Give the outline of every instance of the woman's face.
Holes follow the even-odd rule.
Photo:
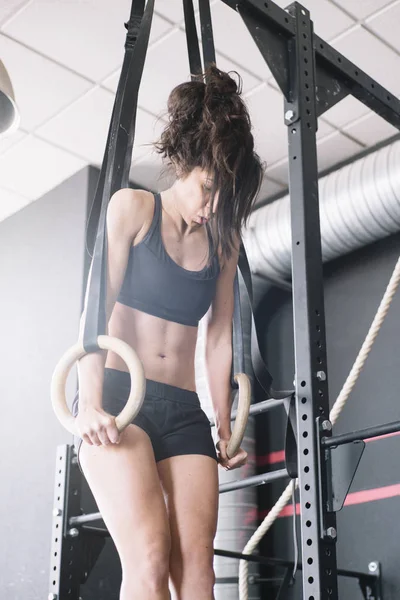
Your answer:
[[[182,214],[185,220],[188,224],[195,223],[199,225],[204,225],[211,217],[211,195],[213,182],[212,175],[196,166],[186,178],[180,180],[180,185],[183,196]],[[213,205],[213,212],[216,211],[218,200],[218,191],[215,195]]]

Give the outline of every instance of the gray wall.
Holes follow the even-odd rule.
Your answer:
[[[81,307],[84,260],[84,242],[89,169],[85,169],[37,201],[0,223],[0,316],[1,326],[0,369],[0,397],[2,416],[0,429],[1,477],[0,511],[1,539],[0,597],[9,600],[34,600],[47,597],[56,446],[71,441],[71,436],[58,424],[51,407],[49,389],[53,369],[58,359],[66,349],[76,341]],[[76,378],[71,374],[68,383],[68,394],[73,394]]]
[[[324,271],[324,280],[330,403],[334,402],[366,336],[400,253],[400,233],[326,265]],[[338,563],[340,567],[365,571],[370,560],[381,560],[383,567],[385,600],[397,600],[400,596],[400,573],[398,567],[400,551],[400,526],[398,517],[400,513],[400,497],[391,498],[345,507],[338,515]],[[399,385],[398,376],[400,368],[399,337],[400,291],[398,291],[363,371],[335,428],[335,434],[354,430],[399,419]],[[294,370],[292,309],[291,294],[264,286],[262,291],[258,290],[260,299],[256,318],[264,330],[264,350],[277,387],[290,388]],[[368,443],[350,492],[354,492],[399,484],[400,435],[386,439]],[[283,449],[283,418],[277,412],[257,417],[258,455]],[[291,518],[280,518],[266,538],[262,550],[266,554],[287,558],[292,557],[293,543]],[[259,488],[260,509],[265,510],[273,504],[283,490],[284,483]],[[357,584],[341,579],[339,598],[345,600],[361,600],[362,596]],[[289,598],[301,598],[300,583]],[[282,468],[279,463],[270,468]]]

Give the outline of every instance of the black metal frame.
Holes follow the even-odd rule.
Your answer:
[[[50,582],[48,600],[80,600],[80,586],[86,582],[110,534],[104,525],[100,513],[81,514],[82,477],[73,445],[62,445],[57,448],[52,539],[50,569]],[[272,567],[281,567],[285,569],[285,575],[281,578],[277,577],[270,580],[254,579],[253,574],[249,578],[249,584],[270,583],[277,582],[279,586],[278,598],[282,598],[290,583],[294,564],[290,561],[256,555],[245,555],[237,552],[215,549],[215,555],[238,559],[242,559]],[[381,571],[379,562],[370,562],[369,573],[339,569],[336,575],[357,578],[365,600],[382,600],[381,589]],[[253,480],[258,478],[258,485],[282,478],[287,478],[287,470],[279,470],[252,478],[221,486],[220,493],[255,485]],[[230,579],[218,583],[233,583],[238,579]],[[299,563],[298,567],[301,571],[304,567]],[[88,524],[96,521],[97,525]]]
[[[350,93],[394,126],[400,129],[400,101],[314,33],[309,11],[296,2],[284,11],[271,1],[253,0],[221,0],[239,12],[272,72],[285,98],[284,116],[288,131],[292,240],[293,301],[295,330],[296,396],[301,532],[303,564],[303,596],[305,600],[337,600],[337,574],[344,574],[336,568],[336,519],[331,500],[333,475],[328,458],[331,446],[346,443],[341,435],[334,439],[327,424],[329,412],[321,249],[318,196],[318,175],[316,155],[317,118]],[[103,529],[84,525],[99,514],[80,517],[81,476],[70,446],[58,448],[49,598],[53,600],[79,599],[79,585],[85,581],[102,548],[99,542],[108,533]],[[361,574],[364,598],[382,600],[379,564],[375,573]],[[287,474],[284,470],[281,474],[268,474],[240,482],[235,488],[260,484]],[[245,556],[234,553],[223,553],[256,562],[271,561],[257,556]],[[349,436],[359,440],[361,433]]]

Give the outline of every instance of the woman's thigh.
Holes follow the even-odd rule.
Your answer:
[[[213,542],[216,532],[218,513],[218,469],[217,462],[210,457],[201,455],[184,455],[165,459],[157,464],[164,492],[170,525],[171,539],[171,559],[170,566],[172,579],[175,585],[179,585],[189,572],[194,570],[212,568],[213,558]]]
[[[147,434],[136,425],[129,425],[122,434],[120,444],[96,447],[83,443],[80,452],[80,463],[104,521],[116,546],[123,567],[132,568],[132,564],[139,564],[149,552],[162,559],[165,551],[164,558],[168,561],[170,545],[169,523],[151,442]]]

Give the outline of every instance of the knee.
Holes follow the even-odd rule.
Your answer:
[[[189,587],[197,590],[201,597],[206,596],[212,597],[212,592],[215,582],[215,577],[213,565],[213,560],[214,554],[212,548],[211,551],[206,550],[202,551],[193,551],[181,556],[172,556],[171,561],[171,569],[177,576],[176,578],[179,582],[178,587],[182,586],[185,590]]]
[[[143,544],[140,552],[140,556],[128,565],[123,566],[123,579],[126,586],[130,585],[136,589],[146,590],[149,592],[158,593],[168,588],[170,549],[170,539],[166,536],[162,539],[152,540]]]
[[[164,540],[150,541],[143,547],[142,555],[137,566],[137,571],[143,585],[150,590],[156,592],[164,588],[168,583],[169,573],[170,543],[169,538],[162,539]]]

